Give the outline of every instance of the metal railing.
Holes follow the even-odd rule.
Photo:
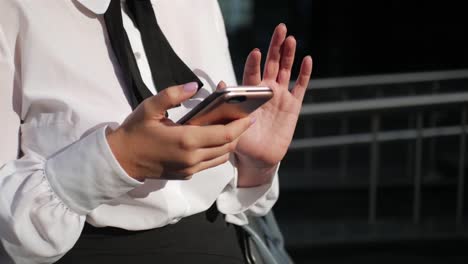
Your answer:
[[[311,82],[308,93],[312,94],[338,88],[347,93],[359,90],[359,87],[375,87],[379,90],[386,86],[391,87],[403,85],[408,86],[416,84],[421,84],[429,88],[429,92],[416,94],[409,93],[390,97],[381,96],[356,100],[350,100],[345,96],[340,101],[304,103],[301,116],[304,137],[294,139],[290,147],[291,152],[303,151],[305,162],[305,174],[314,169],[307,163],[311,156],[311,150],[334,147],[340,147],[340,165],[342,177],[346,177],[347,170],[348,146],[360,144],[368,144],[370,154],[368,163],[370,175],[368,181],[368,223],[372,224],[377,222],[380,160],[381,156],[381,143],[402,141],[411,142],[412,145],[408,147],[408,158],[412,163],[412,222],[418,225],[421,221],[421,200],[423,171],[423,139],[432,139],[444,137],[458,137],[458,174],[456,178],[456,213],[454,217],[457,224],[462,224],[464,218],[465,202],[465,190],[466,148],[468,93],[460,89],[453,91],[439,93],[443,81],[466,80],[465,84],[468,92],[468,69],[463,70],[400,74],[380,75],[316,80]],[[383,131],[382,126],[382,115],[390,112],[414,117],[413,126],[403,129]],[[316,118],[335,118],[340,120],[340,130],[338,134],[317,137],[313,135],[314,126],[310,122]],[[433,113],[446,109],[458,111],[458,123],[447,126],[438,126]],[[358,116],[368,118],[370,130],[364,133],[349,134],[349,117]],[[429,155],[434,155],[435,147],[429,146]],[[425,115],[429,115],[429,125],[424,125]]]
[[[338,88],[347,87],[357,87],[381,85],[391,85],[406,84],[426,82],[435,82],[451,80],[464,79],[468,78],[468,69],[463,69],[459,70],[445,71],[421,72],[413,73],[389,74],[375,75],[352,77],[336,78],[332,78],[313,80],[308,87],[309,90]]]

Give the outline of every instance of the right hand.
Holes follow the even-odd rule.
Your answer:
[[[129,115],[120,127],[113,131],[109,129],[107,133],[107,140],[114,155],[124,170],[133,178],[143,182],[146,178],[159,179],[190,179],[192,175],[200,171],[225,163],[229,158],[229,153],[233,152],[236,147],[237,138],[251,126],[252,122],[250,117],[239,119],[225,125],[195,126],[177,124],[165,117],[166,111],[178,105],[188,99],[196,93],[197,89],[196,83],[190,83],[185,85],[175,86],[165,89],[156,95],[146,99]]]

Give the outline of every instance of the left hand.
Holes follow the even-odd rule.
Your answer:
[[[292,140],[305,93],[307,88],[312,70],[312,58],[308,56],[303,58],[299,74],[294,87],[291,91],[288,90],[296,48],[296,39],[292,36],[286,37],[287,29],[283,23],[276,27],[272,37],[264,68],[263,80],[261,74],[261,52],[255,48],[248,56],[245,66],[243,78],[243,85],[260,86],[269,86],[274,92],[274,97],[252,114],[256,121],[240,138],[235,151],[238,161],[239,177],[238,186],[243,187],[254,186],[263,184],[270,180],[271,176],[277,165],[284,157]]]

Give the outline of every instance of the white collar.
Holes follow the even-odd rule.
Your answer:
[[[104,14],[107,10],[110,4],[111,0],[76,0],[79,2],[85,7],[91,11],[98,15],[100,15]]]
[[[77,0],[78,2],[89,10],[96,14],[96,15],[100,15],[104,14],[107,10],[110,4],[111,0]],[[121,3],[125,2],[127,0],[120,0]],[[152,0],[150,1],[153,3],[156,1]]]

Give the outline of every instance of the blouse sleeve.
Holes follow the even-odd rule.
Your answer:
[[[226,215],[226,221],[238,225],[243,225],[248,224],[248,216],[264,216],[270,211],[278,199],[279,193],[278,168],[271,177],[271,182],[260,186],[248,188],[239,188],[237,185],[237,170],[234,166],[235,176],[228,186],[223,191],[217,200],[217,206],[219,211]]]
[[[114,158],[105,138],[105,125],[48,158],[32,152],[20,157],[21,87],[20,75],[16,70],[20,64],[17,47],[21,46],[19,35],[22,25],[17,9],[8,1],[2,1],[0,8],[0,122],[1,126],[0,143],[0,263],[51,263],[56,261],[72,247],[79,237],[87,214],[96,207],[125,193],[141,184],[127,176]]]

